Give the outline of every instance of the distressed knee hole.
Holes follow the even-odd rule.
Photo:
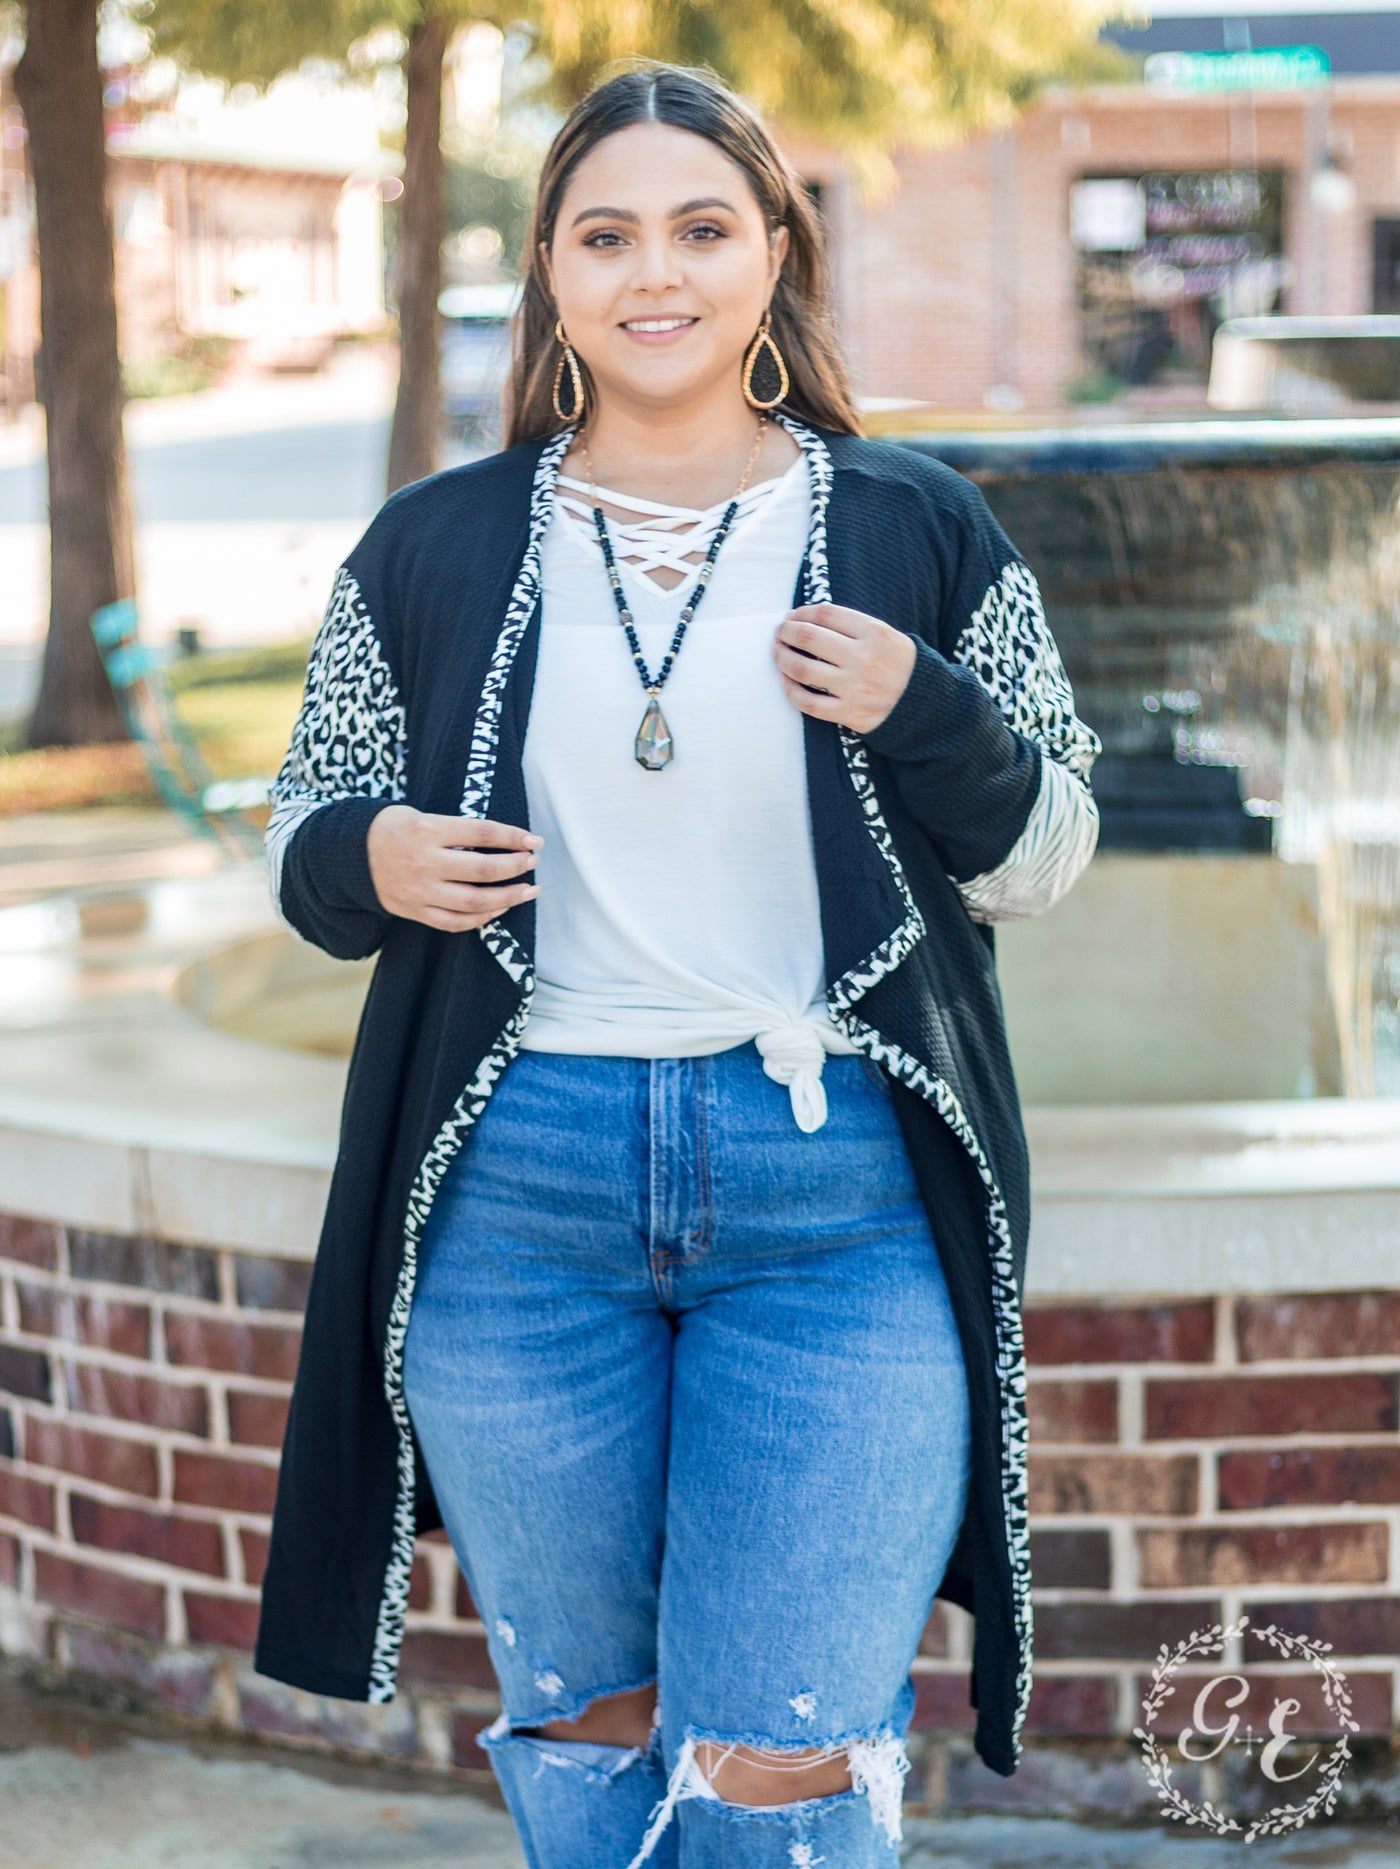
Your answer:
[[[758,1808],[835,1795],[852,1789],[851,1770],[843,1748],[812,1747],[801,1750],[700,1741],[696,1749],[697,1764],[719,1798],[729,1803]]]
[[[656,1726],[657,1712],[656,1685],[652,1682],[642,1686],[596,1695],[575,1716],[535,1723],[515,1729],[520,1735],[564,1742],[579,1742],[645,1749],[650,1743]]]
[[[689,1731],[669,1776],[665,1797],[655,1806],[641,1847],[626,1869],[641,1869],[681,1801],[695,1797],[712,1801],[739,1818],[756,1809],[779,1810],[783,1805],[845,1794],[867,1798],[872,1822],[893,1845],[901,1842],[903,1780],[911,1765],[902,1740],[894,1733],[832,1741],[815,1748],[784,1748],[704,1736]],[[721,1784],[721,1770],[737,1761],[745,1774],[755,1774],[735,1797],[733,1783]],[[774,1773],[768,1784],[782,1787],[779,1795],[746,1796],[761,1774]],[[803,1843],[793,1857],[794,1869],[806,1869],[821,1856],[802,1857]],[[821,1786],[814,1775],[829,1771],[836,1782]]]

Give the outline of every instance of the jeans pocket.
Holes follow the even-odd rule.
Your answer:
[[[892,1081],[888,1074],[878,1062],[866,1054],[860,1053],[862,1066],[869,1081],[887,1098],[892,1097]]]

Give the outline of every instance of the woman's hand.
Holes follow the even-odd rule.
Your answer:
[[[537,884],[511,884],[509,880],[532,867],[543,839],[516,826],[480,819],[424,813],[396,803],[375,814],[368,833],[367,850],[371,879],[382,907],[388,912],[448,932],[471,931],[539,892]]]
[[[843,725],[859,733],[870,733],[885,720],[905,691],[917,656],[912,638],[871,615],[827,602],[792,609],[775,632],[774,653],[788,699],[802,712]]]

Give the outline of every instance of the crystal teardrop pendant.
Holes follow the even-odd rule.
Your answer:
[[[637,762],[649,771],[661,771],[673,758],[673,743],[670,730],[661,711],[655,690],[650,690],[649,703],[638,730],[634,744],[634,751]]]

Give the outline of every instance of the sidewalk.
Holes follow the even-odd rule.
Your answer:
[[[0,1869],[525,1869],[511,1824],[486,1770],[477,1784],[434,1787],[403,1772],[222,1741],[178,1742],[145,1722],[117,1722],[28,1696],[0,1682]],[[1240,1844],[1174,1828],[1121,1829],[995,1816],[944,1819],[906,1817],[903,1869],[1228,1869],[1241,1860]],[[1250,1845],[1253,1863],[1305,1869],[1392,1869],[1400,1836],[1400,1819],[1369,1831],[1320,1819],[1294,1836]]]

